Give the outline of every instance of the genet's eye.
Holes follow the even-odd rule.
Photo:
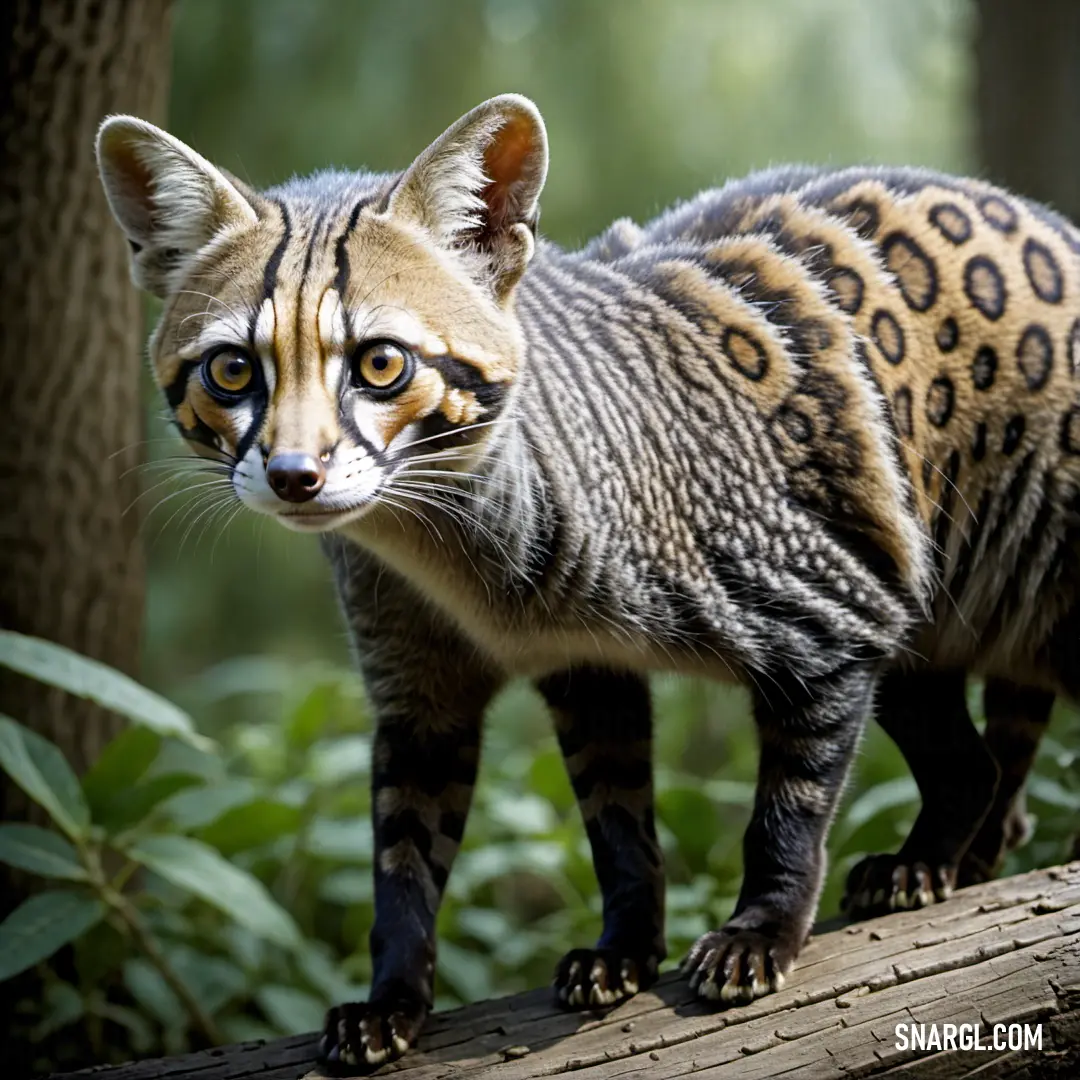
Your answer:
[[[226,395],[238,395],[253,389],[255,373],[251,359],[239,349],[227,348],[216,351],[204,361],[204,371],[209,390]]]
[[[411,354],[395,343],[386,341],[361,345],[354,354],[351,365],[352,378],[354,385],[377,391],[394,392],[403,388],[411,376],[413,364]]]

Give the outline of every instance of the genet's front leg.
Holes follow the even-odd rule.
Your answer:
[[[871,701],[878,668],[872,663],[851,665],[829,676],[801,681],[786,676],[756,692],[755,716],[761,743],[758,783],[752,817],[744,838],[744,879],[734,914],[720,930],[705,934],[695,943],[683,966],[699,996],[725,1002],[747,1002],[781,986],[812,926],[825,868],[825,840]]]
[[[654,824],[651,750],[651,706],[648,685],[637,675],[583,667],[558,673],[541,680],[540,689],[554,712],[558,737],[590,841],[595,869],[603,897],[603,931],[594,949],[572,949],[558,965],[555,978],[556,1000],[569,1008],[605,1006],[651,985],[666,953],[663,934],[664,888],[662,861]]]
[[[354,560],[340,586],[377,725],[373,748],[372,809],[375,840],[375,918],[370,938],[374,977],[369,1002],[339,1005],[328,1013],[320,1053],[325,1061],[345,1068],[346,1074],[367,1070],[399,1056],[414,1043],[433,1003],[436,915],[450,868],[463,835],[479,759],[482,713],[496,687],[496,679],[479,662],[475,652],[388,573],[378,578],[377,589]]]

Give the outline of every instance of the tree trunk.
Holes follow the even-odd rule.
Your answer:
[[[978,134],[981,161],[989,177],[1025,195],[1048,203],[1075,220],[1080,221],[1080,5],[1074,0],[1040,0],[1031,4],[1012,0],[979,0],[976,45]]]
[[[0,625],[56,641],[132,673],[138,665],[143,607],[143,568],[136,512],[124,513],[138,492],[138,476],[130,471],[140,458],[143,425],[139,377],[144,334],[139,299],[129,281],[125,245],[109,214],[96,173],[93,149],[96,129],[104,115],[120,111],[157,116],[165,103],[169,64],[169,11],[165,0],[8,0],[0,17],[8,62],[0,93],[0,136],[2,140],[0,230],[5,239],[0,274],[3,332],[0,341],[0,396],[5,418],[0,430],[0,503],[3,507],[0,556]],[[0,710],[57,743],[78,772],[85,770],[117,728],[117,719],[99,709],[0,671]],[[21,792],[0,775],[0,819],[24,819],[33,814]]]

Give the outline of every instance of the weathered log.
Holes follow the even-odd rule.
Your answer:
[[[674,1078],[702,1071],[719,1078],[900,1076],[904,1080],[978,1075],[979,1079],[1080,1076],[1080,862],[967,889],[943,904],[839,928],[819,927],[783,991],[746,1006],[715,1013],[697,1002],[677,973],[666,974],[654,989],[604,1013],[569,1014],[555,1009],[548,989],[473,1005],[433,1016],[417,1050],[377,1074],[400,1073],[413,1080],[463,1076],[521,1080],[572,1072],[587,1080]],[[232,1046],[180,1057],[68,1074],[102,1080],[291,1080],[322,1075],[309,1071],[316,1044],[312,1035],[266,1043]],[[961,1025],[978,1025],[982,1049],[913,1049],[897,1047],[898,1024],[924,1024],[927,1038],[947,1038],[946,1025],[957,1025],[957,1041],[974,1035]],[[1040,1024],[1041,1048],[1008,1046],[1020,1029],[994,1030],[996,1025],[1028,1025],[1029,1038]],[[1005,1045],[993,1047],[996,1033]]]

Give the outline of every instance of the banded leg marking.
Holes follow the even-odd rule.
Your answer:
[[[594,949],[572,949],[557,966],[555,985],[558,1001],[569,1007],[604,1006],[631,995],[653,983],[666,952],[663,933],[664,893],[662,858],[655,830],[652,774],[651,705],[647,683],[637,676],[590,668],[578,668],[544,678],[539,687],[553,711],[560,744],[587,831],[603,899],[603,931]]]
[[[379,723],[373,750],[373,821],[375,837],[375,918],[370,938],[374,975],[369,1003],[338,1006],[328,1014],[323,1046],[327,1061],[371,1069],[401,1054],[414,1043],[432,1005],[435,956],[435,918],[450,869],[463,835],[479,760],[480,723],[436,728],[387,720]]]
[[[762,746],[754,810],[744,838],[744,879],[735,911],[724,927],[699,938],[682,966],[700,997],[728,1003],[749,1001],[781,987],[811,928],[824,873],[826,837],[870,703],[877,672],[874,664],[861,664],[843,669],[831,676],[803,682],[788,677],[765,698],[759,691],[754,712]]]

